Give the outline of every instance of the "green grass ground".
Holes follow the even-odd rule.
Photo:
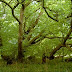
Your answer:
[[[31,63],[30,64],[28,63],[29,64],[21,63],[16,63],[16,62],[11,65],[6,65],[6,62],[1,60],[0,61],[0,72],[72,72],[72,62],[61,62],[61,60],[57,59],[55,60],[46,61],[48,62],[45,64]]]

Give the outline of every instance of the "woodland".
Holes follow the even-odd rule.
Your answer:
[[[72,1],[70,0],[0,0],[0,72],[71,72],[72,70],[72,34]]]

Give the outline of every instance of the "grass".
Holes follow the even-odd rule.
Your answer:
[[[48,60],[46,64],[30,63],[26,63],[28,64],[22,63],[18,63],[16,62],[11,65],[6,65],[6,62],[1,60],[0,61],[0,72],[72,72],[72,62],[63,62],[59,59],[55,59],[53,60],[48,61],[50,60]]]

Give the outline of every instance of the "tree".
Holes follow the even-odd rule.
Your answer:
[[[49,48],[51,45],[52,47],[51,48],[51,49],[54,48],[53,51],[50,52],[50,56],[48,58],[54,57],[52,56],[62,47],[66,47],[70,50],[72,49],[68,46],[71,46],[71,43],[66,44],[66,42],[69,38],[70,41],[72,38],[70,35],[71,35],[72,29],[72,21],[70,25],[70,20],[72,16],[71,13],[71,7],[70,9],[71,4],[70,2],[72,1],[55,1],[57,2],[52,1],[48,0],[50,1],[45,0],[39,1],[41,0],[26,0],[20,1],[22,0],[15,1],[11,1],[9,0],[10,2],[8,3],[7,1],[1,0],[0,1],[3,3],[11,9],[12,15],[15,18],[19,25],[17,26],[19,26],[18,41],[18,59],[21,63],[23,56],[23,48],[24,46],[24,50],[30,46],[34,45],[38,43],[40,45],[43,41],[45,42],[46,40],[45,39],[49,40],[48,41],[47,45],[48,43],[49,45],[49,41],[51,38],[51,42],[55,43],[52,46],[51,44],[50,42]],[[19,12],[18,14],[20,14],[20,20],[19,17],[18,15],[17,17],[15,12]],[[14,5],[9,4],[12,2],[13,4]],[[54,40],[56,42],[53,42],[53,38]],[[67,4],[68,6],[66,9]],[[67,34],[68,29],[69,31]],[[17,9],[18,11],[15,10]],[[63,35],[64,33],[64,37]],[[20,11],[19,10],[20,8]],[[56,40],[57,39],[59,40]],[[61,41],[63,42],[60,42]]]

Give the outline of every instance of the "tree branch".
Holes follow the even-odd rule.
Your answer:
[[[66,38],[64,37],[49,37],[45,36],[44,38],[53,39],[57,38],[59,39],[62,38]],[[72,37],[70,37],[67,39],[72,39]]]
[[[28,42],[31,44],[35,42],[35,40],[39,38],[43,32],[44,31],[43,29],[40,33],[31,40]]]
[[[50,57],[52,57],[56,52],[57,51],[62,47],[67,45],[65,44],[67,40],[71,34],[72,30],[72,18],[71,20],[71,25],[70,29],[68,33],[64,39],[65,40],[54,49],[53,50],[50,54]],[[70,49],[69,46],[68,48]],[[72,16],[72,13],[71,14]]]
[[[19,4],[18,2],[13,8],[13,11]]]
[[[26,0],[22,0],[20,3],[19,0],[17,0],[19,4],[21,4]]]
[[[14,13],[14,9],[20,4],[18,2],[12,9],[11,5],[8,5],[10,4],[3,0],[0,0],[2,2],[9,6],[11,9],[13,17],[20,23],[18,24],[21,24],[20,20],[16,17]]]
[[[65,37],[49,37],[44,36],[38,40],[33,42],[34,44],[40,41],[41,41],[46,38],[51,39],[56,39],[56,38],[60,39],[61,38],[61,39]],[[70,39],[72,39],[72,37],[67,38]],[[72,44],[66,44],[68,45],[72,45]]]
[[[55,19],[49,15],[45,7],[44,6],[44,0],[43,1],[43,8],[45,11],[48,17],[52,19],[53,20],[58,22],[59,21]]]
[[[25,4],[25,9],[31,2],[31,0],[29,0],[28,3]]]
[[[20,4],[18,2],[12,9],[12,14],[15,19],[20,23],[18,24],[21,24],[20,20],[16,17],[14,13],[14,9]]]
[[[43,8],[45,11],[48,17],[52,19],[53,20],[58,22],[59,21],[55,19],[50,16],[44,6]]]
[[[33,23],[31,27],[28,27],[30,28],[26,31],[29,32],[37,25],[37,24],[41,15],[44,13],[40,12],[39,15],[34,23],[34,25]]]
[[[10,3],[5,2],[7,1],[1,0],[0,1],[4,3],[12,9],[12,7],[8,4]]]
[[[64,46],[72,52],[72,48],[68,45],[67,44]]]
[[[29,30],[25,31],[26,24],[26,20],[34,13],[40,9],[39,7],[38,9],[37,9],[31,14],[27,17],[25,17],[24,28],[24,33],[27,34],[29,33],[27,31]]]

